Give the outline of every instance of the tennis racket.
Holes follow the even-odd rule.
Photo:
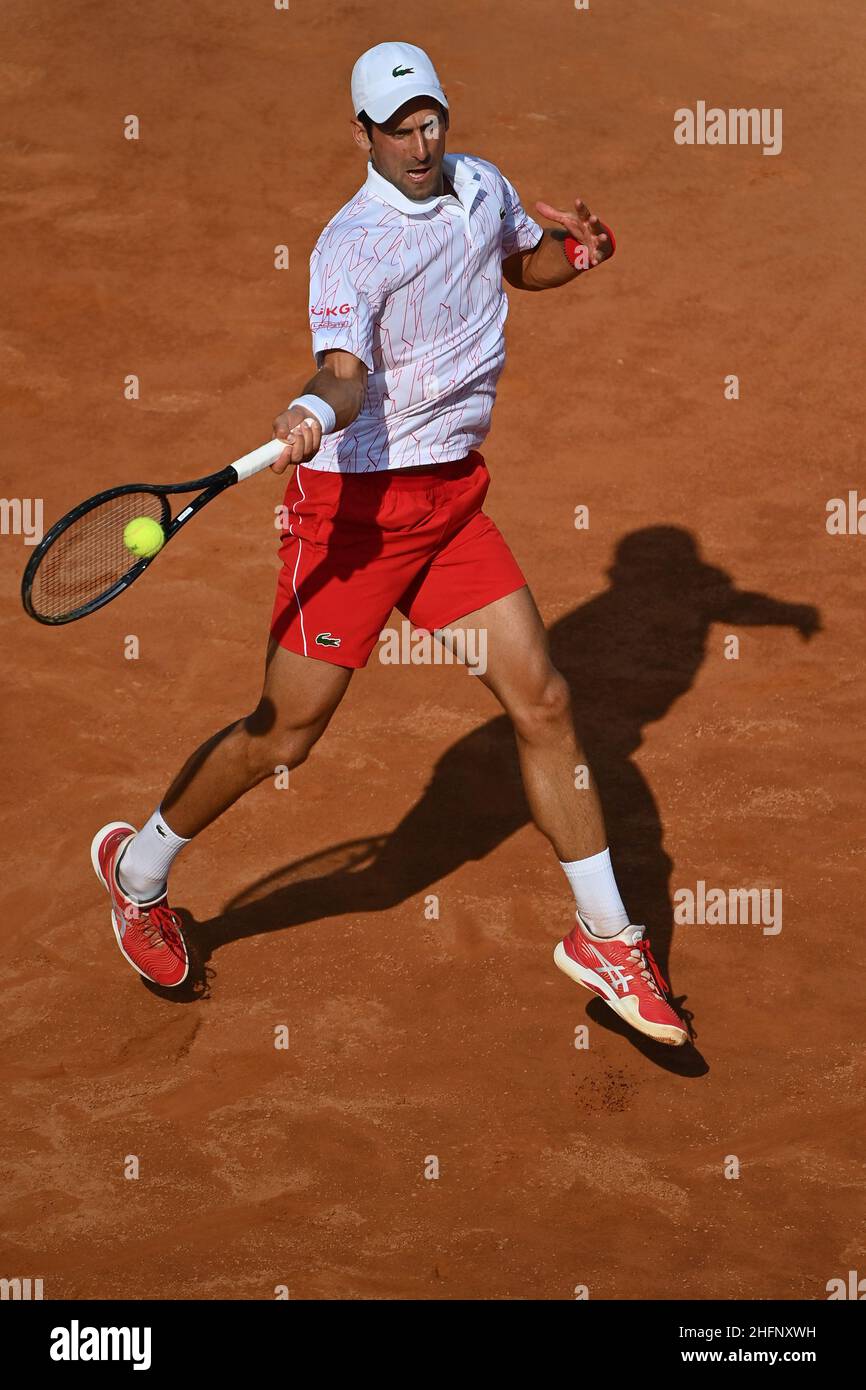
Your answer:
[[[100,492],[68,512],[46,534],[33,553],[23,574],[21,594],[24,608],[31,617],[46,625],[63,625],[97,611],[125,591],[146,569],[183,526],[224,490],[272,465],[287,446],[284,440],[274,439],[210,476],[174,485],[129,484]],[[143,516],[158,522],[164,537],[163,548],[147,558],[135,558],[123,541],[127,523]],[[169,498],[178,493],[198,492],[174,517]]]

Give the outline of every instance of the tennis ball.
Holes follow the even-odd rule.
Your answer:
[[[126,526],[123,533],[124,545],[138,558],[150,558],[160,551],[166,539],[159,523],[150,517],[143,516],[132,519]]]

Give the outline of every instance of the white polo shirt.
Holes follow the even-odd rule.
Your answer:
[[[461,458],[486,438],[505,353],[503,328],[509,304],[502,283],[501,261],[515,252],[534,248],[543,230],[525,211],[511,182],[489,161],[462,154],[447,154],[442,164],[458,196],[444,195],[418,203],[407,198],[369,165],[366,183],[325,227],[311,256],[310,322],[317,365],[327,348],[345,349],[365,362],[369,371],[366,396],[359,417],[346,429],[327,436],[307,467],[324,471],[365,472],[428,465]]]

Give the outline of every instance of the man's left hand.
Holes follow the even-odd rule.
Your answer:
[[[558,210],[543,202],[536,202],[535,207],[542,216],[561,225],[573,239],[586,248],[589,268],[596,265],[611,257],[613,250],[609,236],[599,219],[588,208],[579,197],[575,202],[575,212],[571,213]]]

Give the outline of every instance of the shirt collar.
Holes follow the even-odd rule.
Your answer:
[[[394,184],[382,177],[369,162],[365,188],[367,192],[407,215],[417,215],[435,211],[449,195],[443,194],[424,201],[409,200]],[[458,154],[446,154],[443,159],[443,169],[448,176],[464,209],[469,213],[481,180],[481,173],[471,160]]]

